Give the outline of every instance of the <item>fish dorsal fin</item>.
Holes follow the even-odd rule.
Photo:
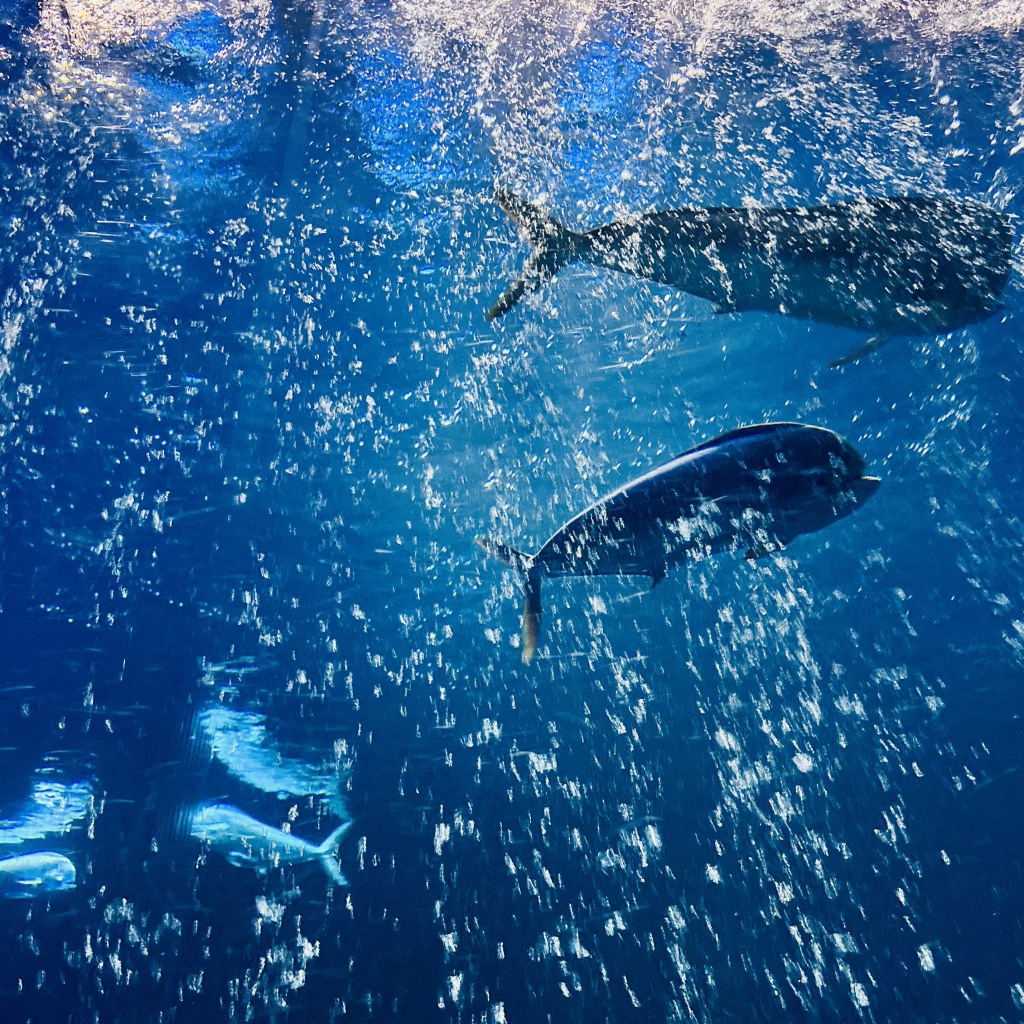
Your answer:
[[[745,437],[749,437],[761,434],[777,433],[787,429],[803,427],[806,425],[793,422],[775,422],[747,426],[734,429],[702,443],[675,456],[677,458],[719,446],[724,443]]]

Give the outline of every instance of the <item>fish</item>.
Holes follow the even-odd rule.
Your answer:
[[[744,548],[747,559],[754,560],[782,549],[800,535],[818,531],[853,512],[876,492],[881,479],[865,475],[866,461],[848,440],[825,428],[790,422],[773,422],[737,428],[692,448],[608,494],[557,530],[535,555],[526,554],[488,537],[474,538],[486,552],[522,575],[524,590],[521,642],[522,659],[528,664],[536,651],[541,625],[541,580],[543,576],[649,575],[655,587],[677,563]]]
[[[268,736],[265,716],[242,710],[215,705],[204,709],[198,717],[198,723],[209,742],[214,755],[232,776],[264,792],[285,796],[319,796],[336,816],[348,817],[340,792],[337,768],[330,766],[316,766],[284,755]]]
[[[190,820],[190,834],[226,859],[232,866],[252,868],[264,872],[282,863],[291,864],[318,861],[332,880],[342,886],[349,886],[337,860],[337,847],[354,823],[348,821],[338,827],[320,844],[316,845],[255,819],[232,805],[215,803],[204,805],[195,810]]]
[[[868,343],[833,365],[862,357],[896,334],[932,334],[952,331],[984,319],[998,310],[1009,272],[1013,233],[1009,217],[981,203],[944,197],[878,197],[818,206],[783,208],[684,208],[628,217],[586,232],[575,232],[508,190],[497,188],[494,197],[534,249],[517,279],[485,314],[488,321],[498,319],[569,264],[580,261],[668,285],[713,303],[717,313],[768,312],[873,333]]]
[[[30,898],[40,895],[73,890],[76,885],[76,868],[72,861],[62,854],[50,851],[42,851],[0,859],[0,898]]]

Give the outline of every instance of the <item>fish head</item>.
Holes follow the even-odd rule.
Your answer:
[[[218,804],[207,804],[194,810],[190,819],[190,831],[193,837],[202,841],[213,841],[220,837],[237,831],[239,821],[243,820],[241,813],[229,806]]]
[[[836,436],[838,450],[837,455],[848,479],[857,479],[862,477],[866,468],[866,460],[847,438]]]
[[[844,518],[871,498],[877,490],[881,482],[878,477],[865,475],[866,461],[849,441],[836,435],[835,444],[829,454],[827,466],[822,464],[817,473],[812,473],[812,486],[815,501],[830,513],[825,518],[832,519]]]
[[[814,443],[803,452],[799,472],[810,488],[815,500],[824,500],[844,508],[852,501],[854,505],[859,505],[873,494],[879,483],[877,478],[865,476],[866,460],[850,441],[833,432],[818,428],[808,428],[813,431],[811,438]]]
[[[880,478],[865,475],[866,461],[859,451],[846,439],[836,435],[837,451],[829,458],[832,471],[832,485],[839,494],[840,515],[844,515],[863,504],[876,492],[880,484]]]
[[[73,889],[76,884],[76,869],[74,865],[66,856],[54,854],[48,857],[41,872],[41,888],[51,892],[62,891]]]
[[[852,495],[854,506],[858,506],[866,502],[877,490],[881,482],[881,478],[870,476],[862,476],[850,481],[849,488]]]
[[[778,474],[774,493],[778,532],[790,535],[815,532],[850,514],[874,494],[881,482],[878,478],[865,475],[866,461],[852,443],[831,431],[810,426],[794,436],[786,454],[785,468]]]
[[[68,891],[76,886],[76,870],[73,862],[63,855],[50,851],[41,852],[9,858],[0,863],[0,875],[3,879],[8,895],[29,897],[37,893],[50,893]]]

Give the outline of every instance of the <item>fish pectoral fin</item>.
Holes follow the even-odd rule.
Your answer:
[[[870,338],[862,345],[841,358],[829,361],[828,367],[834,369],[859,360],[884,346],[890,340],[891,334],[880,334]]]
[[[652,590],[667,577],[667,570],[663,566],[655,569],[651,570]]]

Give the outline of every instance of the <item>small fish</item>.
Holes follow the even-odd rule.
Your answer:
[[[674,287],[713,303],[717,312],[765,311],[836,326],[869,331],[874,337],[834,365],[861,358],[897,334],[943,333],[982,320],[996,311],[1008,278],[1014,231],[1007,216],[982,204],[943,197],[880,197],[813,207],[777,208],[686,208],[630,217],[582,233],[573,231],[508,191],[496,188],[495,199],[535,249],[517,279],[485,316],[496,320],[567,265],[581,261]]]
[[[197,721],[210,743],[213,754],[234,777],[264,792],[287,796],[320,796],[335,815],[344,818],[347,814],[340,794],[337,769],[332,766],[313,765],[284,755],[268,734],[265,716],[241,710],[215,705],[202,711]]]
[[[881,480],[864,475],[865,461],[847,440],[824,428],[782,422],[743,427],[698,445],[601,499],[561,528],[533,556],[491,539],[475,538],[486,552],[520,572],[524,582],[522,658],[529,663],[536,650],[541,623],[540,581],[542,576],[649,575],[656,586],[676,563],[746,546],[746,557],[752,560],[778,550],[800,535],[820,530],[850,513],[874,494]]]
[[[337,858],[337,847],[352,825],[351,820],[338,827],[319,845],[315,845],[257,820],[231,805],[223,804],[207,804],[193,812],[189,833],[225,858],[232,866],[253,868],[263,872],[282,863],[291,864],[318,861],[333,881],[342,886],[349,884],[341,871]]]
[[[6,858],[0,861],[0,898],[30,898],[40,895],[71,890],[76,887],[76,870],[74,864],[65,856],[48,850]]]

